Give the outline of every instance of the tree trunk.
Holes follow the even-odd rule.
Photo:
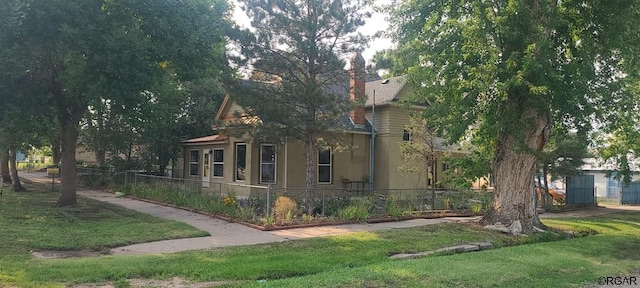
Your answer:
[[[313,136],[308,136],[305,144],[306,148],[306,176],[305,197],[304,201],[305,207],[308,213],[313,213],[314,207],[314,195],[316,184],[316,163],[315,159],[318,152],[317,144]]]
[[[12,190],[18,192],[25,192],[26,190],[21,184],[20,180],[18,176],[16,161],[17,147],[13,146],[9,148],[9,156],[10,174],[12,182]]]
[[[543,194],[544,202],[545,206],[543,207],[547,208],[553,204],[553,199],[550,194],[549,191],[548,180],[547,182],[548,176],[548,168],[547,164],[543,164],[543,176],[545,181],[544,184]]]
[[[550,121],[549,117],[537,116],[534,111],[530,111],[524,115],[530,119],[532,125],[528,131],[524,131],[524,144],[528,147],[523,147],[514,136],[502,132],[498,137],[496,152],[492,170],[495,177],[495,187],[493,206],[481,220],[482,225],[504,225],[513,233],[529,234],[535,231],[534,227],[547,228],[539,221],[535,205],[533,182],[537,159],[528,149],[539,151],[543,148],[548,139]]]
[[[61,150],[60,139],[61,138],[57,137],[52,144],[52,153],[53,163],[55,164],[59,164],[61,160]]]
[[[57,206],[74,206],[77,204],[76,193],[77,186],[76,155],[76,148],[78,137],[78,122],[73,123],[68,123],[61,128],[62,152],[61,154],[62,158],[62,163],[60,171],[61,187],[61,194],[57,202]]]
[[[12,182],[10,175],[9,162],[9,157],[8,150],[0,150],[0,171],[2,178],[2,183],[5,184],[11,184]]]

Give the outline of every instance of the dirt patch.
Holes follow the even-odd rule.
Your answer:
[[[176,277],[166,280],[156,280],[140,279],[136,279],[122,280],[127,282],[129,286],[128,287],[136,288],[147,287],[156,287],[179,288],[202,288],[215,287],[236,282],[225,281],[194,282],[188,281],[182,278]],[[80,285],[69,286],[72,288],[115,288],[114,284],[78,284]]]
[[[99,252],[93,251],[86,251],[35,251],[30,254],[36,258],[47,259],[72,258],[85,257],[98,257],[104,255]]]

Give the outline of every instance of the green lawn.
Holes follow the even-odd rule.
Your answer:
[[[25,184],[29,192],[17,193],[4,189],[0,204],[0,287],[11,286],[29,286],[30,281],[25,281],[25,271],[30,263],[39,261],[31,259],[30,251],[44,251],[48,250],[63,251],[67,250],[108,251],[108,248],[138,243],[168,239],[204,236],[209,234],[179,222],[163,220],[116,206],[78,197],[78,206],[71,208],[60,208],[54,207],[59,194],[48,192],[49,186]]]
[[[193,281],[221,281],[223,286],[290,287],[582,287],[596,284],[599,276],[640,275],[640,213],[632,212],[582,219],[548,220],[544,222],[554,227],[577,231],[576,235],[592,235],[567,240],[563,235],[546,234],[534,237],[513,238],[468,225],[446,224],[386,231],[358,233],[334,237],[320,238],[264,245],[225,248],[163,255],[127,256],[73,259],[31,259],[26,251],[40,248],[45,243],[59,243],[46,249],[101,249],[131,241],[122,223],[120,233],[108,233],[99,241],[90,239],[97,237],[67,236],[77,233],[94,233],[79,227],[92,227],[97,231],[112,231],[118,227],[108,223],[110,219],[83,216],[89,211],[81,208],[66,209],[73,212],[56,212],[58,208],[51,208],[44,192],[35,197],[23,196],[22,205],[32,216],[4,224],[6,219],[20,216],[19,210],[8,207],[18,205],[16,200],[6,201],[11,197],[18,198],[11,193],[10,197],[0,199],[0,227],[17,224],[23,228],[0,234],[0,286],[35,287],[52,287],[82,283],[115,283],[122,287],[128,286],[123,279],[167,279],[178,277]],[[465,254],[432,256],[414,260],[389,260],[388,256],[397,253],[425,251],[472,241],[490,241],[500,248]],[[39,219],[44,213],[39,209],[57,215],[54,232],[49,232]],[[36,241],[25,241],[20,232],[30,231],[43,239]],[[62,225],[66,221],[72,221],[75,225]],[[60,237],[74,238],[63,240],[55,240]],[[103,209],[94,205],[92,211]]]

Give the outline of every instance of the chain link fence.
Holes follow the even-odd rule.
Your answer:
[[[118,172],[83,168],[78,168],[78,178],[81,185],[92,187],[111,187],[119,190],[126,194],[142,198],[164,202],[217,214],[223,214],[234,217],[239,215],[243,218],[267,217],[274,213],[274,205],[278,197],[287,197],[296,202],[299,213],[327,216],[338,216],[343,209],[355,206],[363,207],[371,215],[402,216],[400,215],[427,213],[437,211],[464,211],[477,212],[488,208],[492,200],[492,193],[478,190],[416,189],[358,189],[319,187],[313,189],[247,185],[235,183],[221,183],[190,179],[165,177],[142,174],[135,171]]]

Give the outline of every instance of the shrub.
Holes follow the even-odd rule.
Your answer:
[[[314,217],[313,215],[307,214],[303,214],[302,217],[303,222],[307,223],[311,223],[313,221]]]
[[[275,213],[275,221],[289,222],[291,221],[295,212],[297,208],[297,203],[290,198],[283,196],[279,196],[276,200],[274,207]]]
[[[252,208],[248,207],[244,208],[242,207],[240,207],[235,209],[233,217],[241,221],[245,221],[252,220],[254,216],[254,212]]]
[[[471,206],[471,212],[475,214],[479,213],[482,210],[483,206],[483,205],[479,203],[476,203]]]
[[[360,199],[362,200],[356,202],[355,205],[351,205],[339,210],[338,213],[338,217],[343,220],[354,220],[360,222],[366,221],[370,215],[370,210],[373,206],[369,200],[365,199]]]
[[[238,202],[238,200],[237,198],[233,193],[222,198],[222,204],[229,207],[236,207]]]
[[[351,198],[347,195],[339,195],[327,198],[324,203],[324,216],[338,216],[340,210],[341,210],[345,207],[349,206],[351,203]],[[316,210],[322,212],[322,206],[316,208]]]
[[[385,208],[385,214],[389,216],[396,217],[401,217],[406,215],[407,211],[401,207],[398,202],[398,197],[394,196],[392,196],[387,202],[387,204]]]

